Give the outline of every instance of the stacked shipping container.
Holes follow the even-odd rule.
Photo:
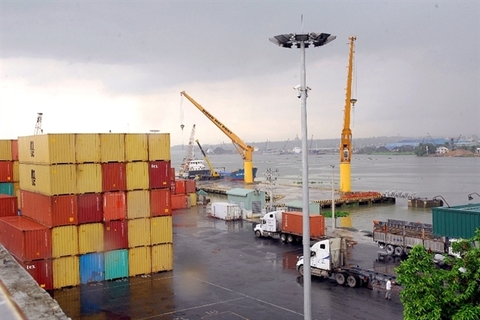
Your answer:
[[[18,139],[21,204],[20,230],[27,220],[46,232],[51,243],[50,250],[42,256],[14,256],[45,289],[54,289],[96,281],[108,280],[173,269],[172,224],[170,198],[170,187],[173,179],[170,161],[170,143],[168,134],[50,134],[24,137]],[[25,239],[26,251],[35,250],[33,244]],[[6,220],[0,222],[8,225],[13,223]],[[6,246],[10,253],[15,250]],[[13,235],[12,231],[5,238]]]
[[[17,209],[19,206],[18,197],[19,193],[18,150],[18,140],[0,140],[0,216],[6,216],[17,215]]]

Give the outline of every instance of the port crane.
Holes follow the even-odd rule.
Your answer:
[[[180,173],[179,171],[180,176],[183,176],[188,173],[190,160],[193,160],[194,156],[194,143],[195,129],[195,125],[194,123],[192,129],[187,150],[186,155],[180,168]]]
[[[349,36],[349,57],[347,79],[346,96],[344,114],[344,123],[341,135],[340,152],[340,192],[351,192],[351,165],[352,143],[352,134],[350,126],[350,119],[351,107],[354,106],[357,100],[351,97],[352,93],[353,62],[354,52],[354,43],[357,37],[353,36]]]
[[[215,170],[209,159],[203,149],[198,139],[195,141],[204,157],[205,161],[206,161],[208,166],[210,170],[211,177],[215,179],[219,178],[220,177],[219,173]]]
[[[237,151],[241,156],[243,160],[244,168],[244,182],[249,184],[253,183],[253,168],[252,159],[254,148],[247,144],[221,122],[205,109],[184,91],[183,90],[180,94],[186,98],[194,105],[211,121],[225,134],[230,138]]]
[[[34,135],[43,134],[42,123],[43,113],[37,113],[37,119],[34,132]]]

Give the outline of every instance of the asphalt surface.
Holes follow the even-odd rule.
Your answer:
[[[274,239],[256,239],[253,232],[253,223],[248,221],[224,221],[208,217],[201,206],[186,210],[174,211],[173,219],[174,241],[174,270],[142,277],[137,277],[116,281],[111,281],[55,291],[53,296],[68,317],[75,319],[208,319],[216,320],[233,319],[304,319],[303,279],[295,269],[296,257],[302,254],[302,244],[286,244]],[[403,308],[398,298],[398,288],[394,287],[391,301],[385,300],[383,287],[377,287],[372,290],[365,288],[351,288],[337,285],[333,279],[312,279],[312,319],[402,319]],[[358,242],[349,253],[350,263],[367,268],[374,268],[380,272],[392,272],[395,265],[376,261],[378,249],[369,237],[353,234]]]

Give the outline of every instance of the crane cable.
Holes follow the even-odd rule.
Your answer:
[[[183,122],[184,121],[183,104],[183,97],[184,96],[180,95],[180,127],[182,131],[182,151],[184,148],[184,134],[183,136],[184,131],[183,130],[185,126]]]

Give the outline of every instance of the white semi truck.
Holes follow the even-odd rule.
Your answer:
[[[310,249],[310,263],[312,276],[328,278],[333,277],[339,285],[347,285],[353,287],[365,286],[372,289],[373,284],[386,282],[390,278],[395,279],[394,275],[377,272],[373,270],[361,268],[357,266],[347,266],[347,239],[339,237],[335,237],[319,241],[312,245]],[[296,267],[300,274],[304,275],[304,262],[305,256],[300,256],[296,264]]]

